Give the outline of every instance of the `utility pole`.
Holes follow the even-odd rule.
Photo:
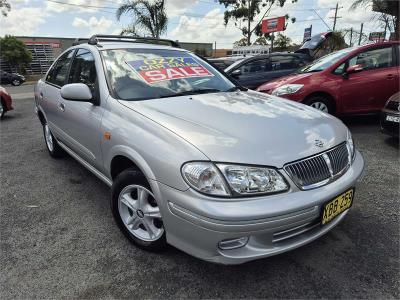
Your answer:
[[[251,15],[251,4],[252,0],[248,0],[248,31],[247,40],[247,44],[249,47],[251,43],[250,38],[251,38],[250,34],[251,28],[250,29],[251,23],[250,19]]]
[[[335,15],[334,17],[330,17],[334,19],[333,30],[334,31],[335,31],[337,19],[342,17],[337,15],[338,11],[338,9],[344,8],[342,6],[340,7],[338,6],[338,2],[336,5],[335,11]]]
[[[274,50],[274,37],[275,39],[274,33],[271,33],[271,49],[270,47],[271,51],[272,53]]]
[[[214,57],[216,57],[216,42],[215,40],[214,47]]]
[[[350,47],[352,47],[352,43],[353,33],[353,28],[351,28],[350,31]]]
[[[362,36],[363,32],[363,23],[361,23],[360,33],[359,34],[359,38],[358,45],[362,44],[361,43]]]
[[[386,19],[385,22],[385,26],[383,38],[383,41],[385,41],[386,35],[388,24],[388,19]]]

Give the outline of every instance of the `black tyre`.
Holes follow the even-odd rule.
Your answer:
[[[54,137],[47,123],[43,123],[43,130],[46,147],[50,155],[54,158],[59,158],[64,156],[65,155],[65,151],[60,147],[57,141]]]
[[[166,248],[166,236],[160,210],[149,185],[142,173],[134,169],[127,169],[119,174],[115,179],[112,187],[111,204],[111,209],[115,220],[118,226],[127,238],[137,246],[145,250],[152,251],[160,251]]]
[[[311,96],[304,101],[304,104],[306,104],[317,109],[330,114],[334,114],[334,105],[331,100],[326,97],[322,96]]]
[[[22,81],[18,79],[13,79],[11,83],[13,86],[18,86],[22,84]]]

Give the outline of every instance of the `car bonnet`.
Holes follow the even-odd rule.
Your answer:
[[[330,115],[321,112],[302,104],[255,92],[225,92],[139,101],[119,101],[125,106],[140,113],[172,131],[193,145],[214,161],[274,166],[281,167],[286,163],[326,150],[346,140],[347,129],[342,122]],[[322,142],[322,146],[316,146],[317,140]]]

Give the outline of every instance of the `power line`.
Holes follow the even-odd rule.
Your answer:
[[[326,25],[328,29],[330,29],[329,25],[325,22],[323,18],[319,15],[317,11],[314,9],[313,11],[316,15],[317,13],[317,15],[322,22]]]
[[[45,0],[45,1],[59,4],[64,5],[74,6],[84,8],[91,8],[108,9],[118,9],[118,7],[113,7],[97,6],[81,4],[68,3],[54,0]]]

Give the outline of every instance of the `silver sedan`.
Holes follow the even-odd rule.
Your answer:
[[[364,165],[362,156],[355,148],[350,132],[339,119],[302,104],[244,89],[196,55],[180,48],[167,46],[165,40],[134,39],[94,36],[87,42],[71,47],[58,58],[45,76],[35,87],[36,110],[43,128],[46,145],[51,156],[60,157],[67,152],[111,187],[111,209],[117,224],[126,237],[139,247],[149,250],[162,250],[168,243],[200,259],[227,264],[236,264],[281,253],[311,242],[331,230],[346,216],[353,202],[356,183],[362,173]]]

